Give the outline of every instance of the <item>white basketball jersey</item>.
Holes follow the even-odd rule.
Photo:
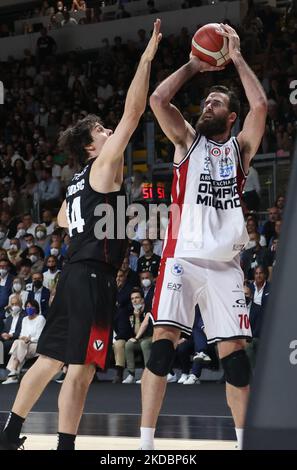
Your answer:
[[[222,144],[209,140],[203,135],[198,134],[184,158],[178,165],[174,163],[174,176],[172,186],[172,201],[170,217],[163,248],[163,257],[199,258],[212,260],[229,261],[233,259],[249,240],[245,225],[240,198],[246,176],[241,159],[239,145],[235,137],[231,137],[228,141]]]

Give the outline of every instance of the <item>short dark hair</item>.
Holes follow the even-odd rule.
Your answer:
[[[81,166],[84,166],[89,156],[86,146],[90,145],[93,141],[91,133],[94,128],[96,124],[101,122],[100,118],[96,115],[92,114],[88,114],[84,119],[78,120],[75,125],[67,128],[61,135],[58,142],[60,149],[71,155],[79,162]]]
[[[130,293],[130,296],[135,293],[141,294],[140,295],[143,299],[144,297],[144,295],[142,289],[139,287],[133,287],[133,288]]]
[[[215,92],[222,93],[228,96],[229,100],[229,105],[228,107],[230,112],[234,112],[238,115],[236,116],[239,117],[240,109],[240,102],[238,98],[234,92],[228,88],[224,86],[220,85],[215,85],[210,88],[209,93],[213,93]]]
[[[28,305],[29,304],[36,309],[36,313],[39,314],[40,310],[40,308],[38,302],[34,299],[30,300],[27,300],[25,304],[25,309]]]

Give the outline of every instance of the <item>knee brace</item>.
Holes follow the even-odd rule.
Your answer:
[[[158,376],[165,377],[170,371],[173,363],[175,352],[174,346],[171,340],[165,339],[161,339],[152,343],[150,357],[147,363],[146,367],[153,373]]]
[[[225,357],[221,359],[222,364],[225,374],[225,378],[228,383],[236,387],[244,387],[249,385],[250,379],[250,365],[249,360],[246,354],[245,350],[241,349],[236,351]]]

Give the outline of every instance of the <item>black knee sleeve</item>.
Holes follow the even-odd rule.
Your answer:
[[[150,358],[149,359],[146,366],[151,372],[158,376],[164,377],[170,372],[173,363],[175,352],[174,346],[171,340],[165,339],[161,339],[152,343]]]
[[[244,349],[236,351],[225,357],[221,359],[222,364],[225,374],[225,378],[228,383],[236,387],[244,387],[249,385],[250,379],[250,365],[249,360]]]

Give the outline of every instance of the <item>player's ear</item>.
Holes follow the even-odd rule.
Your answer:
[[[237,114],[235,112],[231,112],[229,116],[229,120],[232,125],[233,125],[237,118]]]

